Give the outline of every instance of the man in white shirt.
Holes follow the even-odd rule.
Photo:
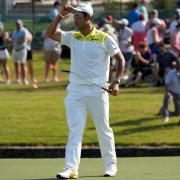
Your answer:
[[[165,94],[163,104],[162,110],[162,114],[164,118],[164,122],[169,122],[169,116],[176,116],[180,115],[180,59],[179,57],[176,61],[176,68],[172,69],[167,75],[165,79]],[[174,112],[169,112],[168,108],[171,97],[173,100],[175,109]]]
[[[112,130],[109,125],[109,98],[108,93],[94,84],[95,83],[101,86],[107,87],[106,83],[108,80],[110,56],[114,57],[118,62],[118,68],[116,78],[109,87],[112,95],[117,96],[119,92],[119,84],[124,70],[125,60],[115,40],[109,35],[96,29],[92,21],[93,11],[91,5],[87,3],[83,3],[74,8],[67,6],[62,6],[58,16],[52,22],[49,27],[48,34],[50,38],[70,47],[71,49],[71,64],[70,83],[67,88],[68,94],[65,101],[68,127],[69,129],[69,136],[66,148],[66,164],[65,171],[57,174],[57,178],[61,179],[70,178],[74,179],[78,178],[78,170],[80,161],[82,141],[83,132],[86,122],[87,112],[90,112],[96,127],[98,137],[102,156],[105,166],[105,171],[104,176],[115,176],[117,171],[116,161],[117,161],[115,150],[114,136]],[[79,31],[75,32],[56,32],[56,28],[59,22],[70,13],[74,13],[74,21],[75,25]]]

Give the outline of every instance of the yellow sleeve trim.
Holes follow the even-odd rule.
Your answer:
[[[77,40],[92,42],[97,42],[104,43],[104,42],[108,36],[108,34],[104,32],[97,30],[94,31],[86,36],[85,37],[82,33],[78,32],[74,32],[73,34],[73,38]]]

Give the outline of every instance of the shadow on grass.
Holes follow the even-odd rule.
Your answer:
[[[156,120],[159,118],[157,117],[146,117],[142,118],[134,119],[124,121],[111,123],[111,126],[134,126],[139,125],[143,123],[149,121]]]
[[[134,119],[124,121],[111,123],[112,128],[113,127],[122,126],[135,126],[133,127],[128,127],[125,129],[121,130],[118,132],[114,132],[115,135],[119,135],[123,136],[130,135],[138,133],[149,132],[151,131],[164,129],[177,127],[177,123],[173,123],[163,124],[163,120],[161,125],[148,125],[144,124],[148,121],[160,120],[159,119],[159,117],[144,117],[146,118]],[[88,128],[90,130],[95,130],[95,126]]]
[[[121,132],[116,132],[113,134],[118,135],[123,135],[121,136],[126,135],[130,135],[138,133],[147,132],[151,131],[164,129],[167,128],[172,128],[177,127],[177,124],[175,123],[169,123],[169,124],[153,125],[147,126],[143,126],[134,128],[130,128],[119,131]]]
[[[23,179],[26,180],[57,180],[57,178],[42,178],[40,179]]]
[[[81,176],[77,179],[90,178],[95,178],[93,179],[100,177],[105,177],[101,175],[95,175],[97,176],[93,175],[95,176]],[[23,179],[26,180],[57,180],[57,178],[42,178],[40,179]]]
[[[94,178],[94,179],[98,177],[99,179],[99,177],[103,177],[104,179],[104,176],[100,175],[96,175],[92,176],[81,176],[79,177],[80,179],[83,178],[81,179],[86,178]]]

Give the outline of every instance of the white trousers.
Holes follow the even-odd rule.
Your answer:
[[[88,86],[84,86],[79,88],[68,88],[69,90],[68,95],[65,100],[66,110],[67,121],[69,130],[69,134],[68,141],[66,147],[66,153],[65,158],[66,168],[71,168],[77,170],[79,166],[81,154],[82,141],[83,133],[86,122],[87,116],[88,111],[92,118],[95,125],[98,138],[102,157],[106,168],[110,163],[116,163],[117,159],[116,156],[114,138],[113,132],[109,125],[109,98],[108,94],[99,88],[95,87]]]

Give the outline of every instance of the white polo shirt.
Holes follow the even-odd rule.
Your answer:
[[[74,31],[68,32],[61,32],[61,44],[68,46],[71,50],[71,71],[79,75],[80,77],[77,76],[72,73],[70,75],[70,82],[74,84],[85,85],[93,85],[89,81],[91,81],[98,84],[102,86],[108,81],[109,74],[109,70],[110,56],[112,56],[119,52],[120,52],[120,50],[117,44],[113,38],[109,35],[108,34],[98,30],[95,27],[91,32],[91,33],[86,36],[85,36],[80,32],[72,32]],[[84,78],[90,80],[88,81],[83,79]]]

